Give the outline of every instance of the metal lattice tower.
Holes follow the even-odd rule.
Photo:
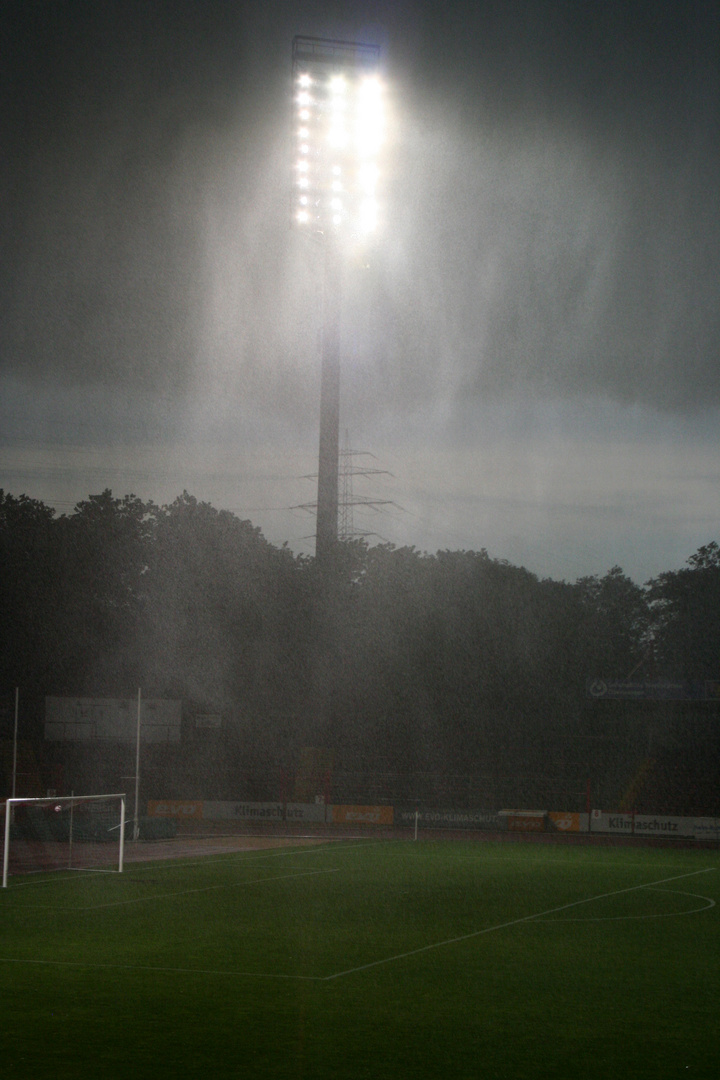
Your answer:
[[[379,499],[355,494],[353,487],[354,477],[369,477],[375,475],[391,475],[388,470],[364,466],[358,466],[353,463],[357,457],[375,457],[370,452],[353,450],[350,445],[348,430],[344,434],[344,444],[340,453],[338,515],[338,537],[341,542],[379,534],[365,529],[356,529],[354,521],[354,507],[363,507],[378,511],[382,506],[397,505],[391,500]]]
[[[366,478],[379,475],[393,476],[388,470],[354,463],[356,458],[367,457],[375,459],[375,455],[368,451],[353,450],[350,446],[347,429],[344,434],[344,444],[338,455],[339,459],[337,504],[337,537],[340,542],[371,536],[377,536],[383,539],[377,532],[363,528],[355,528],[354,511],[357,506],[378,512],[384,507],[392,506],[401,509],[395,501],[357,494],[354,490],[354,477]],[[300,509],[313,513],[317,511],[317,502],[298,504],[290,509]],[[302,478],[310,480],[317,480],[317,474],[307,474]]]

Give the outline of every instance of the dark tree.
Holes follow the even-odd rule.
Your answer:
[[[108,489],[77,504],[72,515],[61,517],[55,525],[63,574],[56,588],[57,622],[63,629],[63,640],[56,692],[107,694],[113,696],[137,685],[139,672],[138,629],[146,598],[145,578],[153,544],[156,508],[131,495],[116,499]]]
[[[53,526],[54,510],[24,495],[14,497],[0,490],[0,658],[4,686],[31,686],[51,675],[61,642],[61,629],[58,623],[57,588],[62,572],[59,551]]]
[[[648,597],[652,609],[655,658],[659,670],[668,677],[684,679],[717,679],[720,668],[720,547],[713,541],[689,558],[687,568],[663,573],[649,583]]]

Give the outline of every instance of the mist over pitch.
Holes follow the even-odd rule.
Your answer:
[[[502,435],[501,415],[539,403],[529,426],[541,433],[526,458],[548,484],[546,414],[565,432],[574,415],[603,413],[614,402],[623,442],[637,419],[627,409],[673,418],[702,442],[696,423],[718,404],[717,239],[718,19],[707,5],[606,4],[598,12],[567,12],[558,5],[454,5],[440,18],[429,4],[408,5],[310,5],[302,27],[291,4],[276,4],[271,17],[254,6],[176,4],[123,19],[123,6],[56,5],[52,20],[31,20],[24,5],[10,5],[12,47],[7,73],[5,189],[2,362],[11,409],[4,428],[14,437],[30,428],[42,441],[73,440],[91,425],[120,443],[191,438],[210,431],[255,449],[265,433],[311,448],[317,415],[317,318],[320,284],[312,253],[288,233],[288,42],[297,30],[344,37],[365,31],[383,46],[395,118],[386,176],[386,234],[368,261],[349,270],[343,319],[344,393],[361,439],[379,450],[389,430],[402,460],[415,457],[430,443],[451,456],[489,426]]]

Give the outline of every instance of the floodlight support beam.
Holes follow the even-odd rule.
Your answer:
[[[337,543],[338,537],[339,434],[340,402],[340,337],[342,292],[341,275],[342,261],[338,244],[332,236],[326,236],[324,242],[324,298],[321,369],[320,433],[319,442],[317,515],[316,524],[316,560],[319,566],[326,566]]]
[[[14,717],[13,744],[12,775],[12,798],[16,798],[17,761],[18,745],[18,729],[19,707],[19,687],[16,687],[15,692]]]
[[[140,752],[141,730],[141,721],[142,691],[138,687],[137,698],[136,746],[135,763],[135,790],[134,813],[133,841],[139,841],[139,794],[140,772]]]
[[[305,66],[327,65],[350,69],[354,68],[374,70],[377,66],[380,54],[380,47],[376,45],[335,39],[324,39],[307,37],[298,35],[294,37],[292,44],[292,56],[294,69]]]
[[[3,856],[2,879],[2,888],[6,888],[8,880],[9,856],[10,829],[11,825],[12,804],[10,800],[6,800],[6,804],[4,828],[4,843]]]

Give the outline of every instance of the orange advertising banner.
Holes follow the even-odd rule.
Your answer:
[[[541,813],[524,813],[520,812],[507,815],[507,827],[509,831],[544,831],[545,825],[545,815]]]
[[[203,801],[173,800],[148,800],[148,817],[176,818],[181,820],[194,819],[203,819]]]
[[[580,831],[580,814],[573,812],[549,812],[548,817],[558,831],[567,832],[576,832]]]
[[[327,808],[332,812],[332,823],[354,824],[392,825],[394,821],[394,808],[390,806],[343,806],[333,805]]]

